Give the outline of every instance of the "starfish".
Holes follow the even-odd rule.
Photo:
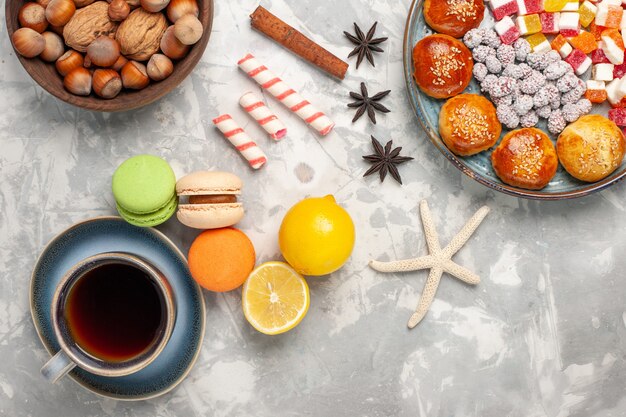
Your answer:
[[[445,248],[441,248],[438,235],[427,203],[424,199],[420,204],[420,212],[426,240],[429,251],[429,255],[411,259],[388,262],[370,261],[369,266],[380,272],[402,272],[431,269],[416,310],[408,321],[408,327],[413,328],[424,318],[435,296],[443,271],[463,281],[468,284],[475,285],[479,283],[480,279],[478,275],[452,261],[452,256],[459,251],[468,240],[489,212],[489,208],[485,206],[481,207]]]

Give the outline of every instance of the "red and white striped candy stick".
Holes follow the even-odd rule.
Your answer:
[[[240,99],[239,103],[261,126],[269,135],[273,139],[278,141],[287,134],[287,129],[283,123],[277,117],[265,104],[257,95],[252,92],[246,92]]]
[[[219,116],[213,120],[214,125],[218,128],[231,143],[241,154],[248,162],[253,169],[258,169],[266,163],[267,159],[264,153],[250,137],[232,118],[229,114],[225,114]]]
[[[245,57],[238,61],[238,66],[284,105],[324,136],[330,132],[335,124],[323,113],[302,97],[263,65],[251,54],[247,54]]]

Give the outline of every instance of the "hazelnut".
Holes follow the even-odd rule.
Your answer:
[[[113,0],[109,5],[108,12],[109,18],[113,21],[121,21],[127,18],[130,12],[130,7],[125,0]]]
[[[17,52],[21,55],[28,58],[32,58],[42,53],[45,48],[46,42],[42,35],[34,30],[29,28],[20,28],[13,33],[12,40],[13,45]]]
[[[130,9],[134,9],[141,6],[140,1],[141,0],[126,0],[127,4],[132,8]]]
[[[41,5],[44,9],[47,7],[51,0],[36,0],[37,3]]]
[[[51,0],[45,10],[45,16],[49,23],[54,26],[64,26],[71,19],[77,9],[73,0]]]
[[[121,71],[121,76],[124,88],[126,88],[139,90],[144,88],[148,85],[150,80],[147,74],[147,71],[145,65],[136,61],[130,61],[125,64]]]
[[[73,70],[65,76],[63,83],[65,88],[70,92],[74,94],[79,95],[86,96],[90,94],[92,86],[92,78],[91,73],[87,68],[78,67]]]
[[[48,26],[48,21],[46,20],[44,7],[37,3],[32,2],[28,2],[23,5],[20,9],[18,13],[18,19],[21,27],[25,27],[30,28],[40,33],[46,30]]]
[[[155,81],[160,81],[168,77],[172,74],[174,67],[172,61],[166,56],[162,54],[154,54],[150,59],[147,65],[147,73],[150,78]]]
[[[83,56],[79,53],[73,50],[68,50],[70,51],[65,52],[62,56],[57,59],[55,66],[60,75],[64,77],[75,68],[83,67]]]
[[[188,14],[179,18],[174,25],[174,33],[177,39],[182,43],[186,45],[192,45],[196,43],[201,39],[203,32],[202,24],[196,16]]]
[[[161,38],[160,47],[161,51],[168,57],[175,60],[180,59],[186,56],[190,48],[191,47],[182,43],[178,40],[174,34],[174,26],[170,26],[165,32]]]
[[[41,59],[47,62],[53,62],[57,60],[61,56],[62,56],[65,50],[63,41],[61,37],[55,33],[51,32],[44,32],[42,35],[45,41],[45,45],[44,49],[40,55]]]
[[[115,71],[111,69],[98,69],[94,71],[92,84],[94,93],[102,98],[109,99],[116,97],[122,89],[122,81],[120,75]]]
[[[162,10],[168,5],[170,0],[140,0],[141,7],[147,11],[150,12],[154,13],[158,12]]]
[[[174,23],[181,17],[187,14],[190,14],[198,17],[199,13],[199,8],[196,0],[171,0],[167,7],[167,15],[169,20]]]
[[[87,48],[87,55],[95,66],[106,67],[112,66],[116,62],[120,55],[120,47],[117,41],[107,36],[98,36]]]
[[[83,67],[88,69],[92,68],[93,65],[92,64],[91,58],[87,55],[85,55],[83,62]]]
[[[120,55],[116,61],[111,67],[113,69],[118,72],[120,72],[122,68],[128,61],[123,55]]]
[[[51,31],[57,34],[62,37],[63,37],[63,31],[64,27],[62,26],[55,26],[51,25],[47,28]]]

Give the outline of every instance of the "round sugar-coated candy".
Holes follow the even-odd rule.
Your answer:
[[[498,79],[497,75],[491,74],[487,74],[489,75],[486,75],[481,83],[481,91],[485,92],[489,92],[493,86],[497,83]]]
[[[519,82],[520,89],[523,93],[532,95],[536,93],[546,82],[545,76],[538,71],[533,71],[529,76]]]
[[[520,38],[513,44],[517,61],[523,62],[526,61],[527,56],[531,51],[531,47],[528,41],[524,38]]]
[[[468,31],[463,37],[463,41],[468,48],[473,49],[482,43],[483,35],[483,31],[477,28],[475,28]]]
[[[485,64],[488,71],[493,74],[499,74],[502,70],[502,64],[495,55],[488,55],[485,60]]]
[[[532,110],[521,116],[520,117],[520,123],[521,127],[525,128],[534,126],[539,122],[539,118],[535,111],[532,111]]]
[[[581,98],[576,104],[576,105],[579,109],[581,116],[586,114],[590,112],[592,108],[592,104],[591,101],[585,98]]]
[[[561,105],[569,104],[573,104],[577,103],[584,94],[586,90],[586,85],[582,80],[578,79],[576,85],[570,90],[566,92],[561,95]]]
[[[484,63],[487,57],[491,55],[495,55],[495,49],[485,45],[480,45],[473,49],[472,53],[473,59],[477,62],[479,62]]]
[[[507,105],[509,106],[513,104],[513,95],[507,95],[505,96],[496,98],[492,96],[492,101],[496,107],[502,104]]]
[[[512,45],[502,44],[496,49],[496,55],[499,60],[503,66],[514,63],[516,55],[514,47]]]
[[[495,30],[486,30],[483,36],[482,43],[484,45],[486,45],[492,48],[496,48],[500,46],[502,42],[499,36]]]
[[[565,128],[567,124],[565,120],[561,111],[557,109],[552,112],[548,119],[547,127],[550,133],[557,135],[561,133],[561,131]]]
[[[522,78],[525,78],[529,76],[532,72],[533,71],[531,67],[526,63],[520,63],[518,66],[522,72]]]
[[[525,94],[521,94],[516,97],[514,104],[513,102],[513,107],[517,114],[521,116],[529,112],[533,107],[533,97],[529,95]]]
[[[479,62],[474,64],[473,69],[473,74],[477,81],[482,82],[488,74],[488,70],[485,64]]]
[[[551,51],[547,52],[545,58],[548,63],[552,63],[562,61],[560,54],[555,50],[549,50]]]
[[[561,103],[560,96],[559,98],[554,100],[550,102],[550,107],[554,110],[560,109],[561,107]]]
[[[512,93],[513,87],[516,82],[513,78],[507,77],[500,77],[494,85],[490,88],[489,92],[492,97],[500,97],[508,95]]]
[[[496,108],[496,114],[498,119],[503,125],[509,129],[515,129],[519,124],[519,118],[511,106],[502,104]]]
[[[572,73],[568,73],[563,76],[556,81],[556,86],[559,91],[563,93],[570,91],[577,85],[579,80],[577,76]]]
[[[512,63],[505,66],[502,72],[502,76],[506,76],[517,79],[521,79],[523,77],[524,73],[524,72],[520,66]]]
[[[549,64],[543,72],[547,80],[556,80],[560,78],[570,71],[572,67],[566,62],[560,60]]]
[[[534,69],[540,71],[544,70],[548,65],[550,63],[547,58],[547,53],[531,53],[527,56],[526,60],[529,66]]]
[[[533,105],[536,109],[537,108],[543,107],[549,105],[550,101],[550,96],[548,92],[545,88],[541,88],[533,97]]]
[[[570,122],[570,123],[576,121],[580,116],[580,109],[574,104],[566,104],[562,106],[561,112],[565,121]]]
[[[549,117],[552,112],[552,108],[548,105],[542,107],[540,107],[535,110],[536,115],[541,118],[546,119]]]

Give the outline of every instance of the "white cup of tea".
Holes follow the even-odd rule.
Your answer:
[[[56,288],[51,307],[52,326],[61,349],[42,367],[41,372],[48,381],[55,382],[77,366],[93,374],[111,377],[128,375],[143,369],[156,359],[165,347],[171,335],[176,317],[176,308],[171,288],[165,276],[155,267],[139,256],[121,252],[106,252],[87,258],[72,267],[64,276]]]

